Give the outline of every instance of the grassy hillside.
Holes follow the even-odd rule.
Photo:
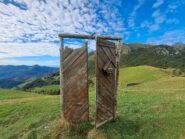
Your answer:
[[[51,96],[28,93],[8,90],[0,90],[0,100],[1,98],[0,105],[0,139],[15,138],[24,138],[37,136],[38,137],[44,137],[48,134],[49,130],[49,127],[51,127],[52,123],[59,116],[60,106],[59,97],[57,96]]]
[[[16,87],[16,89],[18,89],[26,91],[30,91],[34,90],[35,87],[42,87],[52,85],[59,85],[60,82],[59,81],[60,76],[59,78],[59,72],[55,72],[55,73],[50,74],[41,78],[39,78],[32,80],[28,80],[28,81],[24,83],[19,85],[19,86]]]
[[[128,86],[127,90],[140,90],[145,91],[145,90],[149,91],[148,90],[154,91],[158,90],[156,91],[163,91],[167,90],[167,91],[169,90],[173,92],[175,90],[185,90],[185,81],[184,77],[173,77],[175,78],[170,78],[160,79],[156,81],[154,81],[147,83],[135,86],[130,88]]]
[[[128,67],[132,66],[147,65],[162,68],[174,68],[179,70],[179,74],[183,74],[183,71],[185,74],[185,47],[179,44],[172,46],[164,45],[160,45],[152,46],[154,45],[136,44],[124,44],[122,48],[121,56],[121,60],[120,60],[122,68],[123,67]]]
[[[120,76],[119,89],[122,89],[122,91],[132,90],[137,91],[163,91],[167,90],[168,91],[172,91],[176,90],[178,91],[185,90],[185,77],[178,76],[174,76],[173,71],[173,69],[162,69],[149,66],[138,66],[136,67],[122,68],[120,71]],[[137,83],[135,84],[137,85],[129,86],[128,85],[133,83]]]
[[[152,81],[155,80],[159,80],[157,79],[169,77],[171,76],[171,71],[169,70],[161,69],[149,66],[138,66],[136,67],[132,67],[124,68],[120,69],[120,84],[121,84],[125,85],[123,84],[134,83],[139,83],[139,84]]]
[[[98,129],[93,129],[92,125],[86,124],[79,125],[77,128],[70,128],[64,123],[60,121],[60,96],[52,96],[7,90],[0,90],[0,138],[6,139],[7,138],[50,138],[55,136],[62,137],[66,139],[77,138],[81,139],[86,138],[107,138],[109,139],[116,138],[136,139],[134,138],[166,139],[185,138],[185,77],[178,77],[173,75],[171,69],[167,70],[155,68],[148,66],[140,66],[136,67],[124,68],[120,70],[120,82],[118,98],[117,118],[115,122],[109,123]],[[91,87],[89,95],[90,101],[90,111],[91,115],[90,119],[92,122],[95,108],[95,89]],[[133,83],[138,83],[135,85],[127,86]]]
[[[33,88],[31,91],[35,93],[42,94],[55,95],[59,95],[60,93],[60,86],[58,85],[47,85],[49,86],[37,87]]]

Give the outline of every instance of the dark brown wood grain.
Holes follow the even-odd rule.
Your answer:
[[[71,123],[78,123],[84,121],[88,121],[89,117],[89,113],[88,94],[88,86],[87,59],[88,55],[87,51],[87,47],[77,49],[65,48],[62,55],[63,55],[62,64],[63,85],[63,109],[62,107],[63,115],[65,120]]]
[[[96,65],[96,86],[97,84],[96,93],[96,114],[95,121],[96,127],[98,127],[113,119],[114,119],[115,114],[116,94],[116,80],[117,80],[116,76],[117,71],[116,54],[116,47],[114,43],[109,41],[104,40],[100,38],[97,38],[96,43],[96,58],[97,56]]]

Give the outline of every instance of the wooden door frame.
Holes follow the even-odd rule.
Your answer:
[[[61,98],[60,96],[61,102],[60,100],[61,104],[61,109],[63,106],[63,87],[62,89],[63,81],[62,66],[62,61],[63,57],[62,52],[64,49],[64,40],[65,38],[80,39],[88,39],[95,40],[97,43],[97,37],[101,38],[105,40],[107,40],[118,41],[118,45],[116,45],[116,50],[118,50],[119,52],[117,55],[117,65],[118,67],[116,75],[117,75],[116,84],[116,96],[118,91],[118,86],[119,70],[119,64],[120,54],[119,54],[120,52],[122,38],[120,37],[104,36],[89,35],[77,34],[60,34],[58,35],[60,39],[60,92]],[[116,105],[115,107],[115,112],[116,110]],[[113,119],[115,120],[115,115]],[[88,101],[89,103],[89,100]]]

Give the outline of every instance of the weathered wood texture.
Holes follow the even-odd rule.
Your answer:
[[[65,119],[66,120],[71,123],[78,123],[82,121],[88,121],[89,117],[89,113],[88,96],[88,85],[87,60],[88,56],[87,47],[77,49],[65,48],[63,52],[62,53],[62,64],[63,84],[63,115]]]
[[[98,127],[111,120],[114,119],[115,114],[116,96],[116,87],[117,77],[116,79],[117,71],[116,52],[116,47],[114,43],[109,41],[106,41],[100,38],[97,38],[96,50],[97,61],[96,62],[96,86],[97,84],[96,93],[96,117],[95,121],[96,127]]]
[[[59,37],[62,38],[68,38],[83,39],[95,39],[96,37],[92,35],[88,35],[78,34],[59,34]],[[120,40],[123,38],[119,37],[105,36],[98,36],[99,38],[107,40]]]

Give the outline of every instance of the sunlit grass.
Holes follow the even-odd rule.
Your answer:
[[[136,139],[134,138],[147,139],[164,139],[185,138],[185,85],[185,77],[172,77],[169,71],[146,66],[140,66],[129,68],[121,69],[120,74],[120,81],[119,92],[117,98],[118,99],[117,116],[116,121],[108,123],[98,129],[94,129],[92,124],[84,123],[74,127],[70,127],[60,117],[60,96],[53,96],[36,94],[10,90],[0,90],[0,139],[15,138],[47,138],[62,137],[66,139],[77,138],[81,139],[90,138],[97,138],[101,139],[105,138],[112,139],[120,139],[124,138],[129,139]],[[95,86],[91,86],[89,89],[90,122],[94,121],[96,97],[95,96]],[[124,84],[133,83],[134,82],[140,83],[138,85],[129,87]]]

